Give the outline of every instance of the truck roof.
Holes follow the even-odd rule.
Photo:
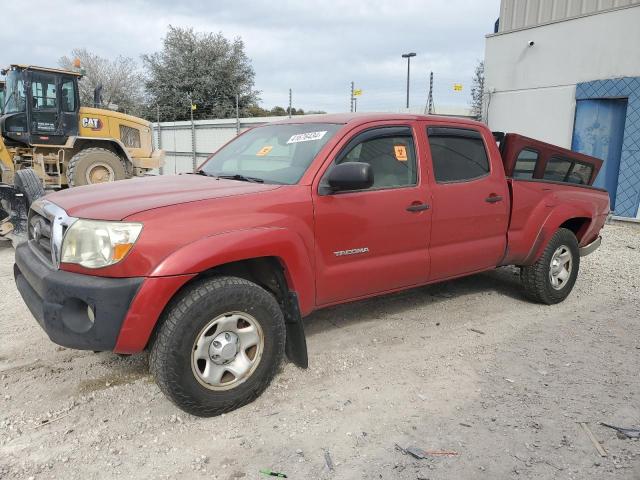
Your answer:
[[[465,118],[445,116],[404,113],[388,113],[380,112],[348,113],[323,114],[295,116],[272,123],[281,124],[318,123],[351,124],[361,124],[376,121],[410,121],[421,120],[444,121],[473,126],[481,126],[486,127],[483,123],[473,120]]]

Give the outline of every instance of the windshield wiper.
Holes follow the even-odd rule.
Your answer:
[[[246,176],[239,174],[230,174],[228,175],[214,175],[217,177],[223,179],[228,179],[248,182],[257,183],[264,183],[264,180],[260,178],[256,177]]]

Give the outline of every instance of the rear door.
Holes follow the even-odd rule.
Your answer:
[[[337,147],[336,153],[314,184],[313,194],[315,215],[317,305],[324,305],[427,282],[429,267],[428,245],[431,222],[430,198],[425,177],[419,171],[418,159],[426,153],[415,140],[416,136],[412,123],[401,125],[386,125],[361,127],[347,135]],[[346,161],[370,163],[374,173],[374,184],[370,189],[336,193],[323,193],[323,185],[332,166]]]
[[[431,267],[430,280],[438,280],[492,268],[496,266],[505,254],[509,208],[509,192],[498,150],[491,138],[485,138],[481,129],[471,126],[456,124],[449,125],[424,123],[424,128],[427,134],[431,164],[430,175],[433,206],[432,229],[430,245]],[[489,152],[494,156],[495,161],[491,162]]]

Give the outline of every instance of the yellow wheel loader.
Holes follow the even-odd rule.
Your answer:
[[[26,225],[26,213],[31,202],[48,190],[114,181],[143,175],[164,165],[164,151],[153,149],[151,123],[143,119],[106,109],[80,107],[78,81],[82,75],[73,71],[22,65],[13,65],[2,71],[5,83],[2,93],[2,115],[0,119],[0,164],[1,172],[0,195],[0,236],[23,233]],[[97,107],[101,102],[97,90],[95,102]]]

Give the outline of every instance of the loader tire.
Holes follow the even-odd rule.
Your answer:
[[[150,355],[150,370],[161,390],[179,408],[193,415],[205,417],[220,415],[252,402],[266,389],[275,375],[284,355],[286,334],[283,314],[275,297],[257,284],[237,277],[223,276],[204,279],[185,288],[172,302],[164,313],[151,344]]]
[[[67,167],[67,178],[69,186],[71,187],[110,182],[120,180],[127,178],[127,172],[123,160],[116,154],[108,149],[97,147],[93,147],[82,150],[74,155],[70,160]]]
[[[577,239],[573,232],[564,228],[560,228],[552,236],[540,258],[533,265],[521,267],[521,280],[527,296],[535,302],[549,305],[561,302],[569,295],[573,288],[577,278],[580,262],[579,248]]]
[[[45,194],[45,191],[42,182],[33,169],[22,169],[15,172],[14,181],[15,188],[21,193],[23,194],[26,200],[26,208],[28,210],[32,203]]]

